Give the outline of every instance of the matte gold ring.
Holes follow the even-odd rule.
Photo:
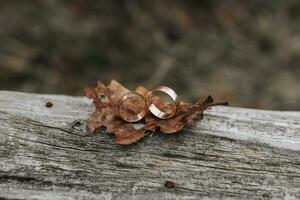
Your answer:
[[[147,106],[151,113],[157,117],[162,119],[166,119],[170,118],[175,115],[177,107],[177,106],[179,103],[178,97],[174,90],[166,86],[160,86],[156,88],[148,93],[146,99]],[[166,111],[162,111],[162,109],[158,108],[153,101],[153,96],[154,98],[156,92],[160,92],[164,93],[170,97],[172,101],[172,103],[167,106],[170,106],[171,108]]]
[[[119,117],[128,122],[134,122],[138,121],[144,117],[147,112],[147,108],[144,96],[136,92],[129,92],[125,94],[124,94],[118,105],[118,111]],[[137,104],[131,104],[129,103],[126,107],[125,104],[129,99],[134,99],[132,98],[141,98],[143,102],[143,105]],[[129,111],[127,112],[125,112],[122,108],[124,105]],[[136,109],[141,106],[140,111],[136,112]],[[129,113],[130,112],[130,115]]]

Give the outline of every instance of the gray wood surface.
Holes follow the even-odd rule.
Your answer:
[[[267,111],[229,107],[215,107],[205,112],[204,118],[194,129],[186,129],[179,133],[171,135],[156,133],[133,145],[127,146],[122,146],[114,144],[112,135],[108,135],[102,129],[93,134],[86,131],[84,120],[93,109],[91,102],[87,98],[56,95],[44,95],[20,93],[16,92],[0,91],[0,199],[300,199],[300,112],[289,112]],[[166,180],[174,183],[174,188],[165,187]],[[53,107],[49,108],[45,107],[47,101],[53,102]]]

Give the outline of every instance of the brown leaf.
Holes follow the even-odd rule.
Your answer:
[[[109,85],[105,86],[102,82],[98,81],[97,87],[86,86],[85,90],[86,96],[92,99],[95,106],[95,112],[92,113],[87,120],[87,125],[90,131],[95,131],[97,128],[106,127],[106,132],[115,134],[115,143],[127,145],[136,142],[144,137],[147,131],[154,132],[158,127],[162,133],[174,133],[180,131],[183,127],[195,125],[197,121],[201,120],[203,116],[203,111],[214,105],[212,97],[210,96],[203,100],[199,99],[193,104],[189,104],[181,102],[177,107],[176,115],[169,119],[160,119],[148,112],[145,117],[145,121],[141,128],[136,128],[134,124],[123,120],[118,115],[117,106],[123,95],[130,91],[114,79],[112,80]],[[144,86],[139,86],[136,91],[145,97],[149,91]],[[140,105],[133,104],[128,106],[136,107]],[[158,105],[158,107],[162,107],[165,105]],[[159,104],[160,101],[156,102]]]

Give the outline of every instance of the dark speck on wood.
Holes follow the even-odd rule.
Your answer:
[[[52,102],[48,102],[44,105],[48,108],[49,108],[53,107],[53,103]]]

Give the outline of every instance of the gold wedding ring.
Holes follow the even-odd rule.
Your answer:
[[[176,93],[170,88],[166,86],[160,86],[156,88],[148,93],[146,99],[147,106],[151,113],[157,117],[161,119],[166,119],[170,118],[175,115],[177,107],[177,106],[179,103],[178,97]],[[155,106],[155,101],[154,97],[156,96],[155,93],[159,93],[157,92],[163,93],[170,97],[170,98],[172,101],[172,103],[165,105],[165,108],[169,107],[168,108],[165,112],[164,108],[159,108],[157,102]],[[158,100],[160,99],[155,99]]]
[[[118,109],[119,117],[128,122],[134,122],[138,121],[144,117],[147,112],[147,109],[145,99],[142,95],[136,92],[129,92],[125,94],[124,94],[118,105]],[[129,101],[136,98],[140,98],[140,99],[143,103],[143,104],[131,102]],[[127,111],[124,110],[126,109]]]

